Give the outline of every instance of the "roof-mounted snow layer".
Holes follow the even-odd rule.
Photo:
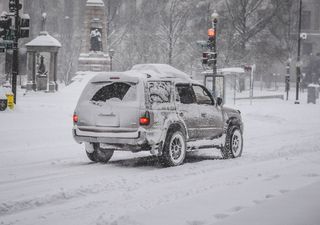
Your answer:
[[[122,72],[96,72],[97,75],[90,80],[91,83],[104,82],[110,82],[110,81],[114,82],[118,80],[137,83],[140,80],[144,80],[151,79],[149,80],[160,79],[172,79],[182,81],[191,81],[191,79],[188,75],[181,71],[169,65],[163,64],[139,64],[134,66],[133,66],[131,70]]]
[[[153,78],[177,78],[190,80],[190,76],[183,72],[169,65],[165,64],[136,64],[138,65],[134,65],[129,72],[132,71],[148,74],[149,75]]]

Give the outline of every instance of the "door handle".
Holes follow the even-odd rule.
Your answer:
[[[206,117],[207,114],[205,113],[201,113],[202,118],[203,117]]]

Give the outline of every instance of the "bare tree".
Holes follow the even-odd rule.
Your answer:
[[[162,44],[164,53],[166,54],[166,62],[169,64],[173,64],[173,60],[178,54],[177,48],[187,31],[186,29],[187,21],[189,17],[190,13],[190,6],[192,5],[189,1],[185,0],[171,0],[165,5],[161,8],[160,13],[159,29],[157,33],[157,36]]]
[[[273,1],[273,4],[271,4],[271,0],[226,0],[225,2],[228,13],[232,27],[234,33],[231,45],[232,49],[236,48],[242,57],[246,56],[247,44],[252,40],[262,31],[264,31],[267,26],[275,16],[278,12],[279,8],[283,1]]]
[[[293,55],[296,51],[297,40],[298,10],[298,6],[297,1],[287,0],[282,0],[283,2],[276,15],[272,20],[268,27],[268,29],[273,37],[273,44],[276,48],[276,54],[275,54],[279,61],[284,62],[293,57]]]

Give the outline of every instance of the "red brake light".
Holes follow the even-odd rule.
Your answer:
[[[150,119],[146,117],[142,117],[139,119],[140,125],[149,125],[150,121]]]
[[[140,125],[149,125],[150,123],[150,114],[147,110],[145,114],[145,115],[139,118],[141,119],[139,119]]]
[[[73,117],[73,122],[76,123],[78,122],[78,115],[74,114]]]

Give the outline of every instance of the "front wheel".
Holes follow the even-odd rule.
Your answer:
[[[161,160],[165,166],[177,166],[183,164],[186,154],[186,142],[184,134],[180,131],[175,131],[171,130],[167,135],[164,146],[163,150],[163,154],[160,159],[162,159]]]
[[[96,162],[107,163],[111,158],[113,156],[114,150],[112,150],[108,149],[108,150],[100,148],[99,143],[96,143],[92,146],[94,147],[94,151],[92,153],[86,152],[88,157],[91,161]]]
[[[235,158],[240,157],[242,153],[243,147],[243,136],[241,131],[239,127],[237,126],[230,126],[227,131],[225,143],[225,145],[221,151],[222,155],[222,156],[224,159]]]

